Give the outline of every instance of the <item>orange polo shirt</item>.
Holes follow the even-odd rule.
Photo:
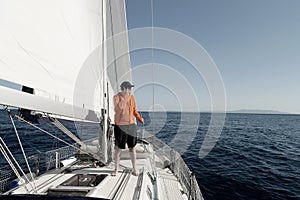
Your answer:
[[[116,125],[126,125],[135,123],[135,121],[134,117],[136,117],[138,121],[143,122],[143,120],[139,113],[138,113],[133,95],[128,96],[121,93],[119,93],[114,96],[114,108],[115,114],[114,121]]]

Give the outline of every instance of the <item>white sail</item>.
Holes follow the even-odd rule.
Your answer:
[[[103,79],[105,66],[108,65],[109,83],[115,94],[121,81],[126,80],[131,80],[129,55],[128,50],[127,30],[124,1],[106,1],[106,16],[103,16],[103,2],[98,0],[28,0],[24,1],[16,0],[0,0],[0,79],[29,87],[34,89],[34,96],[40,96],[59,103],[85,110],[100,111],[103,106]],[[57,112],[56,108],[43,109],[43,104],[35,107],[32,102],[26,107],[26,102],[22,102],[25,108],[35,109],[65,116],[67,112]],[[82,118],[82,111],[78,115],[76,109],[70,117]],[[9,105],[18,107],[19,103],[15,105]]]
[[[95,90],[97,88],[103,73],[101,69],[103,57],[101,45],[103,44],[103,30],[102,1],[92,0],[28,0],[24,1],[16,0],[11,0],[7,1],[1,0],[0,5],[0,79],[8,81],[29,87],[34,88],[35,95],[44,97],[54,101],[77,106],[85,109],[96,110],[100,111],[100,101],[96,105],[94,99],[86,99],[84,94],[90,92],[89,96],[96,96],[98,100],[102,99],[100,92],[97,96]],[[91,83],[95,85],[88,85]]]
[[[125,9],[125,1],[114,1],[108,0],[106,5],[107,7],[107,41],[106,40],[107,48],[107,60],[108,66],[107,70],[108,72],[108,76],[111,86],[115,94],[120,88],[120,84],[124,81],[132,81],[130,66],[131,66],[130,61],[128,38],[127,25]]]
[[[131,80],[127,29],[124,0],[117,1],[109,0],[26,0],[0,0],[0,79],[34,89],[32,94],[0,86],[0,104],[44,112],[52,114],[102,123],[102,133],[106,133],[108,128],[107,119],[113,120],[113,96],[117,91],[121,82],[125,80]],[[106,134],[100,134],[99,143],[102,154],[104,162],[108,161]]]
[[[103,103],[106,113],[103,117],[103,129],[104,133],[108,132],[109,126],[109,122],[114,123],[113,97],[116,92],[117,94],[119,87],[119,83],[124,80],[131,80],[131,76],[130,65],[128,40],[127,29],[127,25],[125,9],[125,0],[121,0],[117,1],[113,0],[104,0],[103,3],[104,11],[103,9],[104,19],[103,23],[104,27],[104,42],[103,49],[105,72],[106,76],[103,76],[103,83],[105,94],[106,94]],[[105,149],[101,152],[101,158],[102,162],[106,163],[111,161],[112,152],[109,149],[109,143],[105,134],[103,134],[103,137],[99,137],[99,142],[101,149]]]

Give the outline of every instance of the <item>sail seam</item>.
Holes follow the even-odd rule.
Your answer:
[[[39,62],[33,57],[35,56],[32,56],[32,54],[22,46],[19,42],[18,40],[17,42],[18,46],[33,60],[35,62],[45,71],[46,71],[48,75],[52,78],[53,78],[53,77],[49,71]]]

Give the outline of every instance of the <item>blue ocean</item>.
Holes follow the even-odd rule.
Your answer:
[[[199,152],[203,141],[210,125],[211,113],[191,113],[185,114],[178,112],[156,113],[151,113],[143,112],[142,114],[145,119],[145,127],[139,126],[139,129],[146,129],[148,132],[153,133],[164,142],[171,145],[175,150],[179,151],[189,167],[195,173],[199,185],[205,199],[256,199],[300,199],[300,115],[242,114],[227,114],[221,134],[213,148],[205,158],[199,158]],[[57,148],[65,146],[66,144],[32,127],[17,120],[14,120],[27,156],[38,154]],[[0,135],[11,151],[15,154],[17,159],[22,161],[22,154],[10,119],[6,111],[0,109]],[[74,132],[76,129],[79,136],[84,132],[90,133],[98,131],[99,127],[89,126],[81,127],[70,122],[64,121],[63,124]],[[41,122],[38,126],[71,143],[72,141],[65,136],[54,127],[49,121],[46,120]],[[182,149],[182,145],[174,145],[173,140],[181,131],[186,135],[193,134],[193,140],[186,144],[184,151]],[[0,165],[1,173],[3,173],[3,166],[7,165],[6,160],[0,154]],[[199,118],[198,124],[191,124],[194,118]],[[157,124],[159,128],[154,128],[150,125]],[[186,138],[182,138],[183,144]]]

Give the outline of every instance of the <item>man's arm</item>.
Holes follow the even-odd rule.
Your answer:
[[[144,123],[144,119],[141,117],[136,108],[136,104],[133,96],[132,96],[133,110],[133,114],[137,119],[139,122]]]

